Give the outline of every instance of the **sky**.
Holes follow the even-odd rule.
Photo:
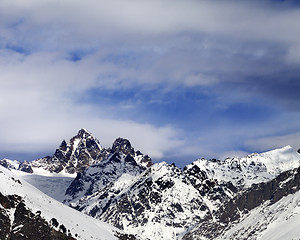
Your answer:
[[[155,162],[161,161],[174,162],[181,167],[201,157],[222,159],[234,156],[242,156],[254,152],[261,152],[290,145],[296,150],[300,148],[300,1],[258,0],[245,1],[217,0],[210,1],[198,0],[112,0],[108,1],[96,0],[79,1],[75,0],[0,0],[0,158],[30,160],[52,154],[63,139],[68,140],[84,127],[98,138],[104,147],[110,147],[117,136],[129,139],[135,149],[150,155]]]

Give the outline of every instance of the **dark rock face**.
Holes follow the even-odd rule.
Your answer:
[[[0,239],[7,240],[39,239],[52,240],[73,240],[74,238],[66,235],[66,233],[55,230],[54,228],[41,217],[39,212],[35,213],[31,212],[26,206],[24,202],[20,196],[16,195],[11,195],[5,196],[0,193]],[[14,213],[13,222],[9,216],[11,209]]]
[[[33,173],[33,171],[32,167],[31,167],[29,162],[25,161],[22,163],[21,163],[18,170],[23,171],[29,173]]]
[[[14,207],[14,202],[9,199],[9,198],[5,196],[0,193],[0,230],[1,228],[0,235],[0,239],[9,239],[10,233],[11,224],[9,216],[7,213],[6,209],[10,209],[10,208]]]
[[[119,153],[129,156],[134,157],[136,162],[146,167],[149,167],[153,165],[151,158],[147,155],[143,155],[140,151],[135,151],[130,142],[129,141],[129,140],[122,138],[117,138],[114,142],[111,149],[107,149],[106,151],[112,153]]]
[[[9,165],[6,159],[2,159],[1,161],[0,159],[0,165],[6,168],[9,168]]]
[[[115,237],[116,237],[120,240],[138,240],[134,235],[130,234],[126,234],[117,232],[115,235]]]
[[[126,155],[134,155],[134,151],[133,147],[132,147],[130,142],[126,139],[121,138],[117,138],[113,144],[112,147],[112,152],[120,152],[125,154]]]

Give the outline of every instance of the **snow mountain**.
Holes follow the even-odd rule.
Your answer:
[[[289,146],[283,148],[260,154],[255,153],[242,158],[229,158],[222,161],[214,159],[210,160],[200,159],[188,165],[182,170],[173,165],[165,163],[159,163],[140,171],[132,167],[138,164],[134,162],[125,162],[124,158],[108,159],[91,166],[76,178],[71,185],[76,186],[70,188],[68,194],[71,198],[65,200],[70,206],[82,212],[111,224],[127,233],[134,234],[142,239],[212,239],[219,236],[213,236],[197,233],[197,229],[205,229],[204,225],[215,221],[222,223],[216,228],[225,231],[220,216],[220,212],[228,212],[233,206],[226,207],[231,201],[235,207],[236,199],[241,196],[247,196],[248,191],[253,191],[258,184],[265,184],[271,188],[272,182],[279,178],[281,182],[285,182],[287,178],[283,178],[287,172],[300,166],[300,155]],[[257,204],[252,205],[251,210],[268,200],[270,195],[261,198],[256,195],[255,199],[260,199]],[[251,205],[249,196],[242,201]],[[115,160],[119,165],[113,169],[110,164],[115,166]],[[195,235],[190,235],[196,231]],[[212,225],[208,225],[210,229]]]
[[[30,173],[35,173],[45,175],[53,173],[60,173],[60,175],[68,176],[71,175],[75,177],[77,173],[81,173],[88,167],[93,164],[109,157],[114,153],[119,154],[128,155],[135,158],[139,165],[146,167],[153,165],[151,159],[148,155],[144,155],[139,151],[135,151],[131,144],[127,139],[119,138],[116,139],[111,148],[106,149],[102,147],[98,139],[95,137],[85,129],[81,129],[74,137],[72,137],[68,143],[64,139],[53,155],[37,159],[30,162],[26,161],[22,162],[22,163],[16,160],[12,160],[4,159],[0,160],[0,164],[6,168],[19,170]]]
[[[285,146],[285,147],[260,154],[254,153],[244,157],[238,158],[236,157],[232,158],[228,158],[222,161],[214,159],[210,160],[204,159],[200,159],[185,167],[186,170],[194,167],[199,168],[201,172],[206,174],[209,179],[214,179],[220,182],[230,182],[239,189],[251,187],[252,184],[269,181],[273,179],[281,173],[298,167],[300,166],[300,160],[299,162],[300,155],[290,146]]]
[[[31,162],[26,161],[22,163],[6,159],[0,160],[0,164],[12,170],[24,180],[28,182],[46,194],[59,201],[66,200],[79,186],[77,179],[79,179],[83,176],[87,177],[91,173],[83,171],[89,166],[93,166],[91,169],[98,174],[102,175],[103,184],[114,180],[123,173],[129,172],[136,175],[144,170],[153,164],[149,155],[144,155],[139,151],[135,151],[128,139],[118,138],[113,143],[111,148],[104,149],[95,137],[85,129],[81,129],[67,144],[64,140],[52,157],[47,157],[35,160]],[[129,166],[121,168],[121,165],[112,166],[119,158]],[[118,171],[118,175],[113,174],[109,175],[110,167]],[[99,186],[88,186],[89,190],[99,188]],[[71,184],[77,174],[72,171],[78,171],[78,175],[73,184]],[[134,162],[133,169],[130,169],[129,164]],[[31,171],[24,170],[25,166]],[[102,168],[106,170],[101,172]],[[99,163],[99,165],[94,164]]]
[[[81,172],[89,166],[96,161],[98,156],[103,149],[98,139],[96,138],[90,133],[85,129],[80,129],[78,133],[73,137],[72,137],[68,143],[64,139],[60,145],[52,156],[48,156],[41,158],[35,160],[30,162],[26,161],[22,162],[9,160],[6,159],[0,160],[0,165],[11,169],[15,169],[30,173],[34,172],[47,174],[48,173],[57,173],[72,174],[76,176],[76,173]]]
[[[298,239],[300,232],[297,219],[300,219],[300,167],[280,173],[277,177],[267,182],[263,182],[256,184],[240,192],[233,198],[221,206],[216,213],[214,218],[207,219],[201,222],[198,227],[186,235],[183,239],[187,240],[192,239],[251,239]],[[284,230],[282,226],[288,226]]]
[[[146,155],[144,155],[138,151],[134,151],[134,149],[128,140],[119,138],[113,143],[112,148],[105,149],[98,157],[98,162],[92,165],[87,169],[81,173],[79,173],[75,179],[66,191],[67,200],[66,198],[64,202],[76,201],[74,200],[79,199],[84,196],[88,196],[95,193],[103,188],[107,185],[113,183],[121,177],[127,176],[129,178],[136,176],[140,174],[148,167],[152,165],[151,159]]]
[[[33,161],[29,163],[32,169],[41,168],[50,172],[54,172],[56,173],[63,172],[71,174],[81,172],[93,163],[95,162],[98,156],[103,148],[100,144],[99,140],[86,130],[82,129],[73,137],[72,137],[68,143],[64,139],[59,147],[52,156],[48,156]]]
[[[164,162],[153,164],[150,157],[135,150],[127,139],[117,138],[110,148],[103,148],[94,136],[82,128],[67,144],[64,140],[53,156],[39,159],[32,162],[21,163],[5,159],[1,160],[0,164],[11,169],[10,174],[14,174],[13,178],[25,183],[26,181],[57,200],[74,209],[91,217],[97,224],[106,222],[109,232],[121,239],[158,240],[168,240],[181,239],[186,240],[209,239],[295,239],[299,234],[296,222],[300,216],[300,194],[300,154],[289,146],[263,153],[254,153],[241,158],[234,157],[223,160],[201,158],[195,161],[181,169],[172,164]],[[48,216],[42,216],[49,226],[53,228]],[[28,204],[28,208],[34,215],[38,212]],[[287,227],[278,235],[278,229],[281,225]],[[5,197],[14,199],[13,194],[4,194],[0,191]],[[63,223],[67,230],[74,225]],[[31,203],[38,202],[38,199],[30,199]],[[72,237],[78,239],[74,235],[75,231],[70,231]],[[55,231],[62,232],[57,227]],[[115,229],[120,229],[118,234]],[[13,229],[12,224],[8,228]],[[63,222],[63,217],[59,221]]]
[[[186,231],[191,223],[197,223],[197,217],[201,218],[208,214],[208,207],[204,204],[202,207],[200,201],[201,197],[198,191],[187,183],[185,183],[180,169],[172,165],[165,163],[158,163],[147,169],[142,173],[135,176],[127,173],[123,174],[115,181],[90,194],[87,194],[79,200],[71,201],[70,206],[80,211],[109,223],[126,232],[151,239],[175,239],[177,235],[181,234]],[[189,214],[192,210],[196,214]]]

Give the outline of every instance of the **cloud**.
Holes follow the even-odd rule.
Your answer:
[[[10,54],[7,58],[7,52],[0,55],[0,70],[1,74],[0,91],[0,109],[2,113],[0,119],[1,132],[0,141],[1,151],[11,152],[30,151],[48,151],[55,149],[61,140],[73,136],[79,128],[86,127],[100,139],[106,147],[110,146],[116,137],[125,137],[133,141],[134,146],[155,158],[160,158],[164,156],[164,152],[184,144],[180,139],[180,130],[168,125],[162,126],[157,126],[147,123],[139,123],[128,119],[112,117],[110,106],[101,103],[93,104],[84,103],[81,99],[85,97],[89,89],[99,86],[97,68],[88,59],[81,62],[70,62],[55,53],[39,53],[28,56],[23,56],[19,54]]]
[[[173,35],[184,32],[195,32],[208,34],[225,35],[236,38],[251,40],[260,40],[290,42],[299,42],[299,30],[296,23],[299,17],[299,9],[270,1],[255,1],[247,2],[225,1],[200,1],[190,0],[186,1],[172,0],[161,1],[157,0],[151,1],[139,0],[127,1],[113,0],[109,2],[90,0],[84,2],[76,0],[56,1],[12,1],[4,0],[1,4],[4,22],[15,22],[16,17],[22,19],[21,30],[27,30],[33,27],[53,26],[47,31],[64,30],[57,33],[63,38],[70,40],[72,36],[80,39],[85,38],[89,39],[94,38],[116,37],[125,34],[125,39],[134,33],[134,37],[141,36]],[[43,33],[47,34],[45,29]]]
[[[1,152],[44,152],[48,151],[50,155],[63,139],[69,140],[82,126],[88,126],[90,131],[98,138],[104,147],[110,147],[114,140],[118,137],[123,137],[129,139],[136,150],[139,150],[155,159],[160,159],[164,157],[164,153],[168,151],[174,150],[185,143],[178,139],[180,135],[177,129],[170,126],[158,127],[148,124],[140,124],[135,122],[129,121],[111,119],[103,117],[101,118],[94,116],[88,111],[79,111],[74,109],[73,113],[65,112],[60,112],[56,111],[52,117],[52,111],[48,111],[48,115],[44,112],[40,112],[41,118],[37,115],[33,118],[28,119],[28,115],[24,115],[22,119],[8,119],[12,126],[8,129],[2,129],[2,133],[0,141],[1,148]]]
[[[263,150],[263,151],[267,149],[271,150],[276,148],[280,148],[285,146],[288,145],[292,146],[295,150],[298,150],[300,146],[300,132],[296,132],[291,134],[281,135],[259,138],[260,139],[251,140],[247,141],[246,145],[247,144],[253,148],[257,149],[259,152],[259,150]]]
[[[269,60],[282,57],[286,54],[286,59],[295,59],[294,52],[295,46],[299,45],[300,33],[295,23],[299,18],[300,12],[298,8],[287,7],[283,4],[266,1],[239,2],[233,1],[198,1],[190,0],[182,2],[177,0],[155,1],[124,1],[114,0],[109,2],[92,0],[86,1],[41,1],[34,0],[25,2],[19,1],[1,1],[3,38],[2,45],[12,47],[16,49],[21,48],[28,52],[53,51],[68,53],[76,52],[97,53],[102,60],[102,84],[107,76],[112,76],[106,83],[111,82],[110,87],[120,83],[124,86],[150,83],[159,84],[163,81],[169,84],[182,84],[191,87],[213,85],[221,81],[233,81],[232,74],[239,74],[240,82],[256,69],[256,74],[265,75],[273,71],[275,64],[269,66],[264,63]],[[283,51],[271,57],[268,53],[279,47]],[[276,67],[280,66],[283,62],[277,62]]]
[[[286,55],[286,61],[289,63],[299,65],[300,63],[300,45],[293,45],[295,46],[291,46],[288,50],[287,54]]]
[[[118,136],[130,138],[135,147],[155,157],[175,156],[175,150],[181,155],[194,155],[198,153],[214,157],[243,144],[246,139],[253,139],[259,130],[265,132],[259,137],[278,134],[277,126],[283,123],[287,112],[299,110],[299,61],[300,31],[297,23],[300,17],[300,8],[290,4],[270,1],[240,1],[152,0],[113,1],[43,0],[14,1],[2,0],[0,4],[0,109],[2,113],[0,118],[1,148],[6,151],[24,151],[28,149],[53,149],[62,138],[71,137],[79,128],[86,127],[108,145]],[[281,132],[297,131],[297,123],[293,123],[293,129],[280,126]],[[255,114],[258,103],[267,110]],[[280,116],[278,120],[270,120],[274,112]],[[236,119],[242,119],[245,126],[238,124]],[[178,109],[170,107],[171,103],[179,105]],[[187,105],[180,104],[178,95]],[[243,119],[237,114],[240,110],[244,115]],[[232,136],[231,140],[225,139],[223,135]],[[233,115],[228,118],[229,109]],[[194,135],[189,133],[193,127]],[[147,108],[154,102],[152,109]]]

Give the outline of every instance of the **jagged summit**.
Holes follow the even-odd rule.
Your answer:
[[[133,155],[134,153],[134,148],[132,147],[130,142],[128,141],[130,140],[128,140],[120,137],[118,138],[117,138],[114,142],[112,146],[112,151],[114,152],[118,151],[123,153],[125,154],[129,154]]]
[[[65,140],[63,140],[59,147],[60,150],[65,151],[66,151],[67,147],[67,144]]]
[[[76,136],[83,138],[85,138],[87,136],[91,136],[92,135],[89,131],[84,128],[83,128],[79,130]]]
[[[59,173],[74,174],[83,172],[86,169],[93,164],[108,159],[112,160],[116,158],[123,158],[128,160],[132,160],[137,164],[143,167],[148,167],[153,164],[150,157],[148,155],[144,155],[139,151],[135,151],[130,142],[126,139],[120,137],[115,140],[111,148],[106,149],[102,147],[98,139],[91,134],[87,129],[81,128],[75,136],[72,137],[69,141],[63,140],[52,156],[48,156],[37,159],[31,162],[24,161],[23,164],[17,161],[5,160],[1,160],[0,164],[8,168],[24,171],[29,173],[38,172],[42,174],[44,170],[47,173]],[[116,156],[112,157],[113,153]]]
[[[39,159],[35,160],[30,163],[32,168],[41,168],[55,173],[64,172],[71,174],[81,172],[89,166],[96,161],[97,157],[103,148],[102,147],[98,139],[96,138],[90,133],[85,129],[80,129],[76,135],[69,140],[68,144],[64,139],[61,143],[59,147],[55,152],[53,156],[49,156]]]
[[[97,161],[88,168],[78,175],[67,190],[66,193],[67,197],[64,202],[76,201],[74,200],[92,194],[101,190],[115,181],[125,175],[127,180],[135,177],[142,173],[145,169],[153,165],[151,158],[147,155],[143,155],[139,150],[136,153],[129,140],[118,137],[114,142],[111,148],[103,149],[97,158]]]
[[[115,152],[119,152],[123,154],[133,156],[136,161],[139,164],[145,167],[149,167],[153,165],[151,158],[147,155],[143,155],[140,151],[135,151],[135,150],[132,146],[129,140],[119,137],[114,142],[110,151],[113,153]]]

